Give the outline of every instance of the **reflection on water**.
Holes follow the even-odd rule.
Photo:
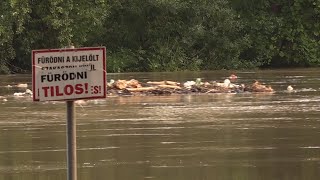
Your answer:
[[[309,70],[238,72],[239,83],[247,83],[255,79],[272,85],[277,92],[272,94],[221,94],[199,95],[149,96],[139,97],[111,97],[101,100],[92,100],[77,106],[78,165],[79,180],[96,179],[125,180],[131,179],[180,180],[216,179],[223,180],[238,179],[271,180],[317,180],[320,176],[320,99],[319,74],[317,69]],[[59,102],[33,103],[30,97],[12,97],[13,92],[24,91],[16,88],[10,89],[3,87],[9,84],[26,83],[30,84],[30,76],[18,76],[0,76],[0,96],[4,96],[0,100],[0,179],[10,180],[21,179],[27,180],[48,179],[66,179],[66,170],[65,103]],[[200,77],[206,80],[221,80],[230,75],[226,72],[201,72],[197,73],[158,73],[110,74],[108,78],[155,80],[166,79],[184,81]],[[288,93],[285,88],[291,84],[297,92]]]

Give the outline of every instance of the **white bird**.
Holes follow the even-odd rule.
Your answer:
[[[293,90],[293,88],[290,84],[287,88],[287,91],[292,92]]]

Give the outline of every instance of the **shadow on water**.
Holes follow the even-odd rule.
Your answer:
[[[228,180],[232,179],[273,180],[317,180],[320,176],[320,118],[319,69],[304,70],[297,69],[293,70],[284,70],[249,72],[238,72],[238,83],[249,83],[256,79],[273,86],[277,93],[270,94],[225,94],[117,97],[98,100],[93,100],[77,105],[78,168],[79,179],[100,179],[121,180],[134,179],[177,180],[210,179]],[[7,88],[3,86],[25,83],[30,87],[31,76],[1,76],[0,101],[0,179],[22,179],[26,180],[45,179],[66,179],[65,103],[58,102],[33,103],[31,97],[15,97],[11,94],[25,90],[17,88]],[[167,79],[181,81],[192,80],[199,77],[205,80],[222,80],[229,76],[230,72],[220,71],[216,72],[207,72],[110,74],[107,79],[138,79],[142,81]],[[291,93],[286,92],[287,85],[292,85],[296,91]]]

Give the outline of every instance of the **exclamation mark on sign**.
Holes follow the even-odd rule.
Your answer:
[[[85,85],[85,92],[87,95],[88,91],[88,83],[83,84]]]

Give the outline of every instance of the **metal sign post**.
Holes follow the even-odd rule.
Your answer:
[[[67,180],[77,180],[77,153],[76,148],[77,150],[76,143],[76,127],[75,110],[74,101],[70,100],[72,101],[66,101],[67,109]],[[74,49],[74,46],[72,46],[68,48]]]
[[[67,177],[68,175],[68,180],[77,180],[77,163],[76,144],[76,127],[75,110],[74,101],[68,101],[66,102],[67,106],[67,162],[68,172]]]
[[[76,141],[76,122],[74,101],[81,99],[89,99],[106,98],[106,51],[105,47],[98,47],[78,48],[71,47],[63,49],[54,49],[32,50],[32,72],[33,94],[33,101],[48,101],[65,100],[67,108],[67,180],[77,180],[77,164]]]

